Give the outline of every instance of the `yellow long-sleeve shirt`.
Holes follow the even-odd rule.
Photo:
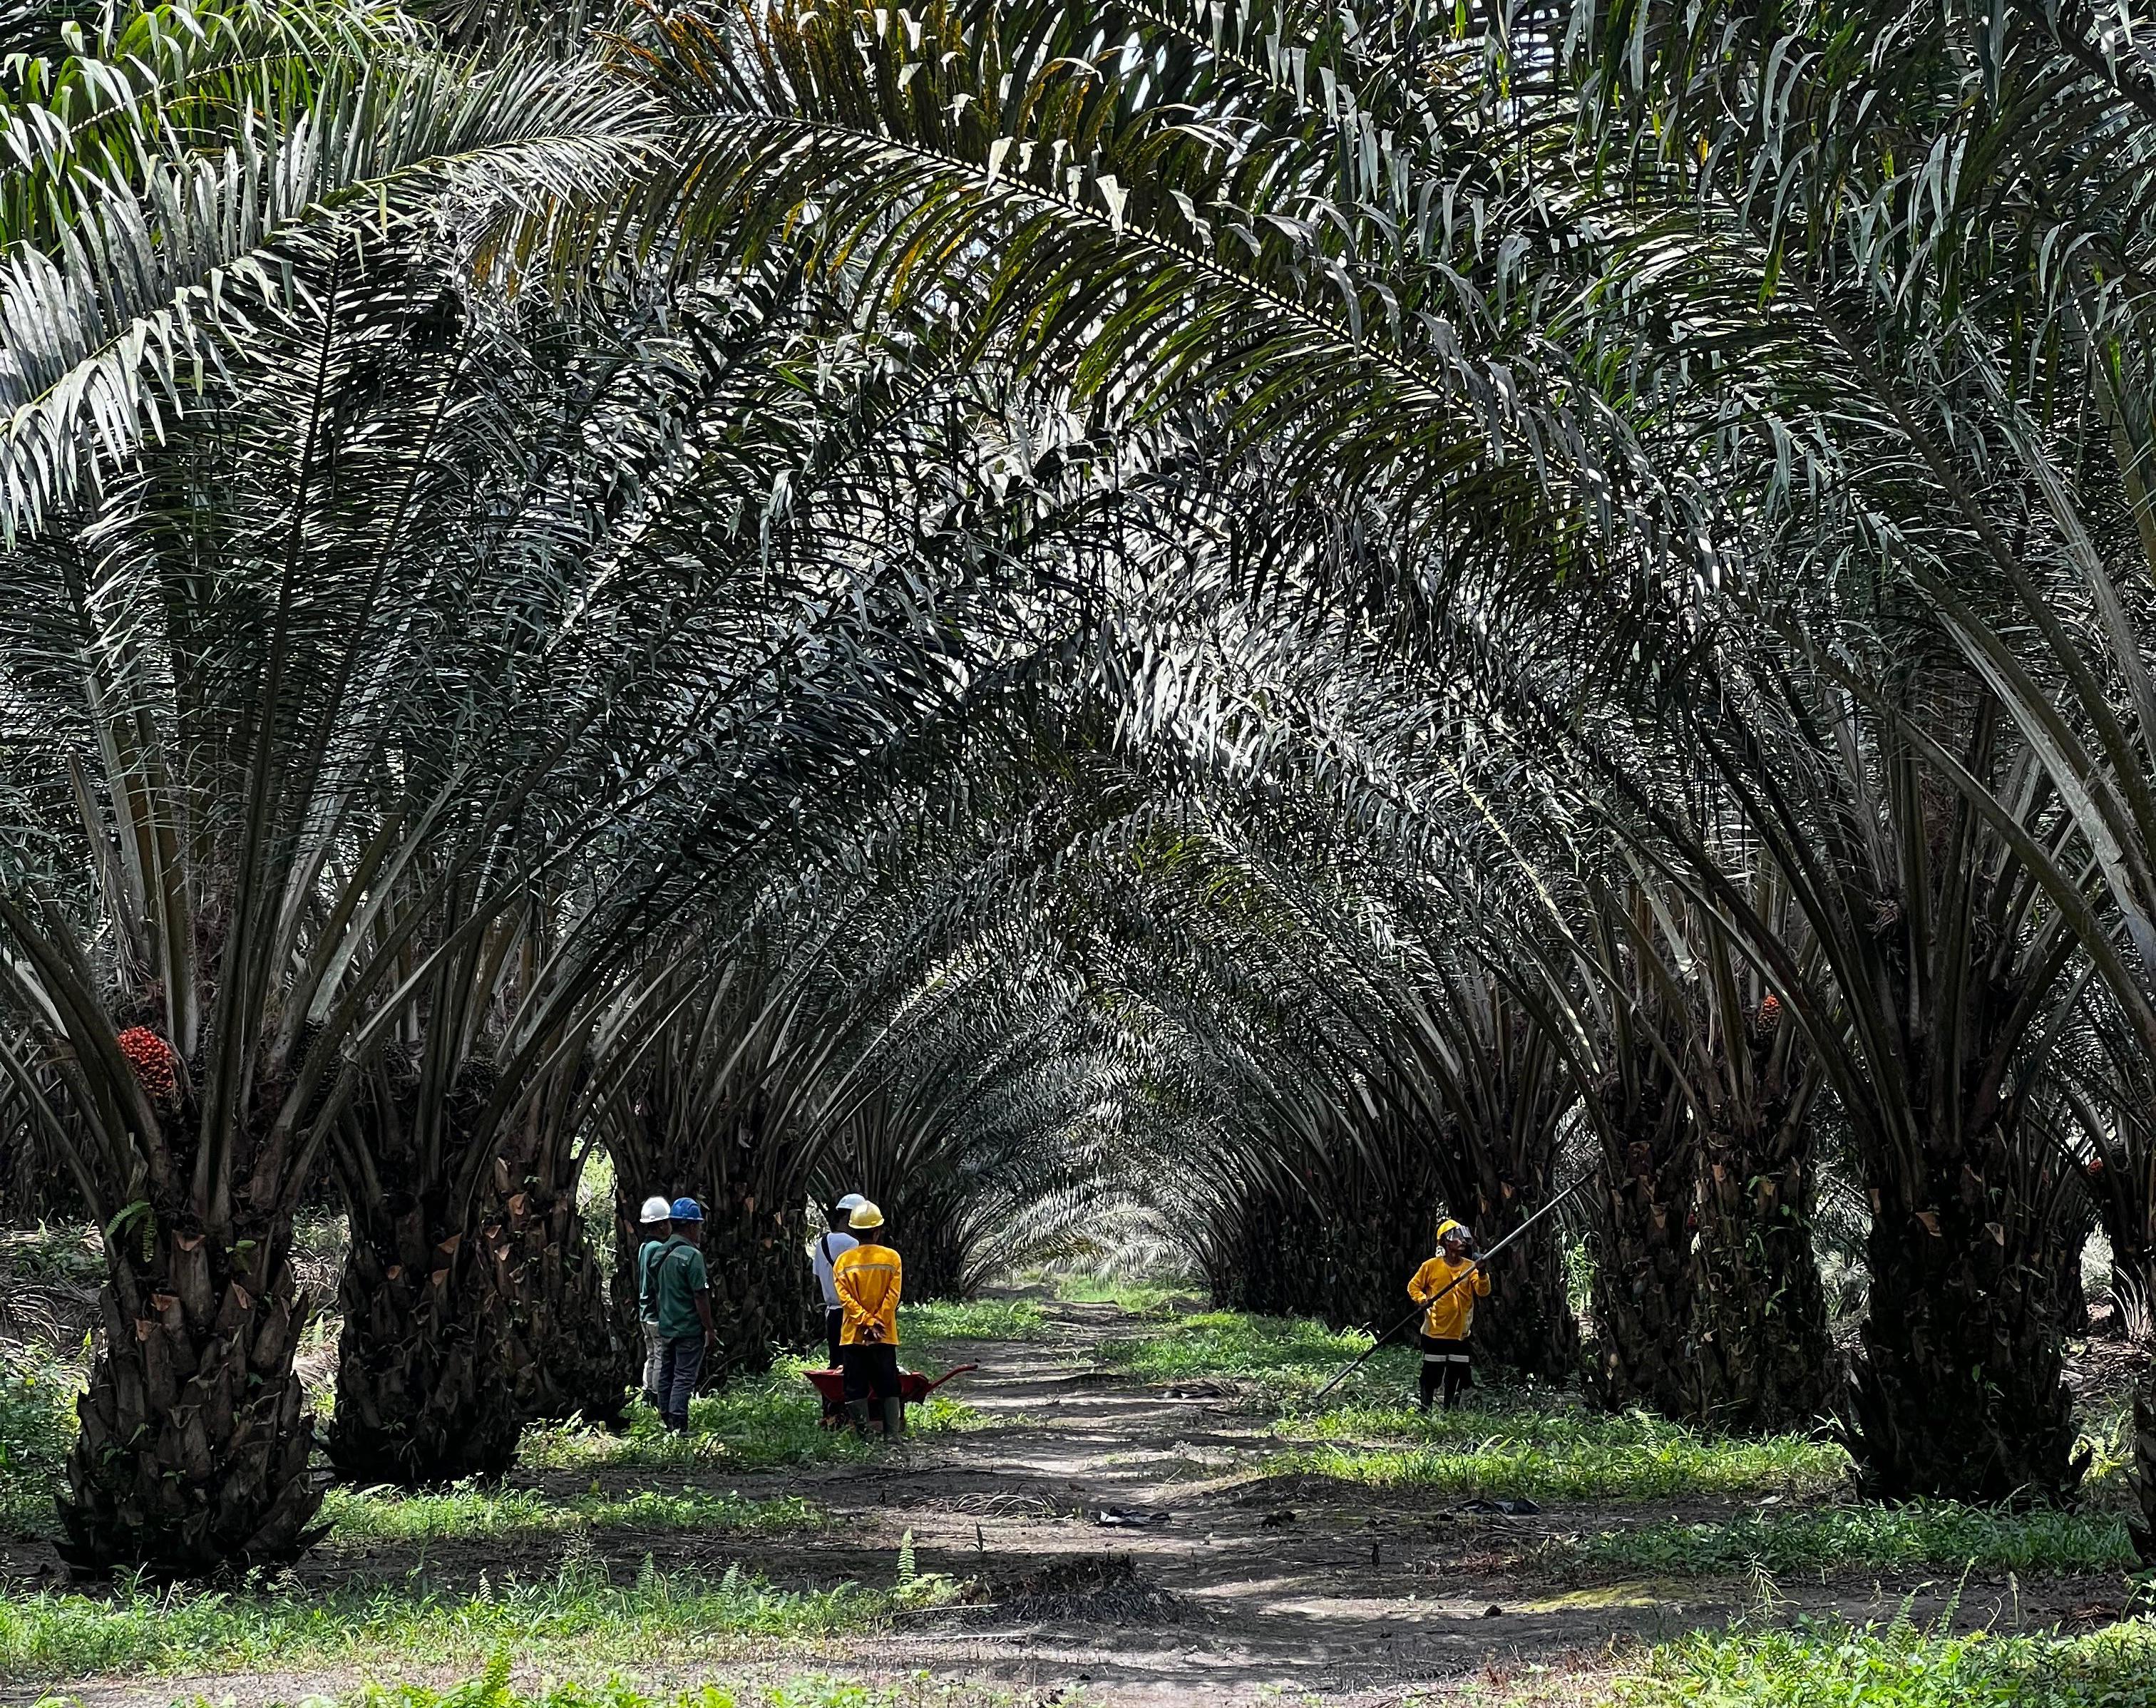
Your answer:
[[[871,1321],[882,1326],[881,1344],[896,1346],[899,1339],[896,1315],[901,1291],[902,1266],[899,1254],[892,1249],[876,1244],[863,1244],[840,1254],[833,1264],[834,1282],[843,1312],[840,1338],[841,1345],[863,1344],[862,1331]]]
[[[1452,1263],[1440,1253],[1423,1263],[1411,1280],[1408,1290],[1413,1301],[1428,1304],[1422,1331],[1434,1339],[1465,1339],[1471,1334],[1476,1297],[1490,1295],[1491,1285],[1488,1275],[1469,1262]],[[1473,1277],[1455,1287],[1450,1285],[1472,1269]]]

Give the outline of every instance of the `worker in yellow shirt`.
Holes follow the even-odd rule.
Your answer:
[[[1420,1409],[1427,1413],[1441,1385],[1444,1407],[1449,1410],[1456,1407],[1460,1392],[1471,1385],[1470,1343],[1476,1298],[1489,1296],[1492,1284],[1475,1258],[1470,1231],[1459,1221],[1447,1218],[1438,1228],[1438,1252],[1419,1267],[1408,1285],[1411,1300],[1427,1305],[1421,1332]]]
[[[864,1200],[851,1210],[848,1225],[861,1243],[838,1254],[831,1269],[842,1314],[840,1330],[840,1357],[846,1404],[856,1428],[866,1433],[870,1398],[878,1401],[886,1437],[903,1433],[903,1413],[897,1358],[898,1331],[896,1315],[901,1293],[902,1266],[898,1253],[884,1242],[888,1237],[882,1213],[875,1203]]]

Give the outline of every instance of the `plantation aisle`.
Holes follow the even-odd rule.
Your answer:
[[[1662,1640],[1697,1626],[1718,1627],[1758,1601],[1758,1580],[1568,1578],[1517,1564],[1541,1541],[1570,1531],[1683,1517],[1727,1521],[1745,1500],[1546,1503],[1533,1518],[1460,1512],[1451,1495],[1374,1490],[1327,1480],[1253,1476],[1278,1445],[1266,1419],[1216,1398],[1117,1378],[1092,1363],[1092,1348],[1132,1325],[1114,1305],[1048,1305],[1049,1337],[968,1347],[982,1368],[963,1379],[968,1404],[1004,1422],[989,1431],[927,1439],[888,1469],[824,1470],[794,1484],[875,1548],[886,1574],[902,1531],[912,1531],[918,1568],[980,1580],[990,1605],[915,1616],[886,1653],[893,1667],[977,1677],[1043,1693],[1082,1683],[1090,1699],[1111,1702],[1277,1700],[1277,1692],[1389,1702],[1414,1685],[1487,1700],[1491,1685],[1509,1685],[1532,1699],[1591,1700],[1624,1639]],[[2002,1574],[1965,1585],[1958,1625],[2043,1626],[2112,1613],[2118,1585],[2082,1577],[2013,1584]],[[1918,1620],[1936,1617],[1955,1587],[1934,1572],[1772,1586],[1778,1618],[1829,1610],[1856,1622],[1890,1619],[1909,1595]],[[1173,1514],[1157,1528],[1103,1527],[1108,1509]]]
[[[716,1681],[779,1685],[812,1674],[888,1686],[897,1705],[1276,1701],[1281,1693],[1373,1705],[1417,1694],[1494,1703],[1599,1703],[1631,1639],[1668,1639],[1767,1603],[1766,1622],[1828,1611],[1857,1623],[1892,1618],[1905,1598],[1929,1622],[1953,1596],[1958,1569],[1762,1581],[1743,1576],[1654,1579],[1563,1551],[1561,1538],[1681,1521],[1715,1526],[1789,1511],[1754,1494],[1669,1500],[1548,1501],[1532,1517],[1460,1511],[1456,1496],[1260,1471],[1286,1445],[1265,1415],[1195,1380],[1191,1393],[1113,1374],[1094,1356],[1104,1341],[1161,1329],[1110,1305],[1043,1304],[1035,1339],[965,1341],[933,1350],[982,1367],[957,1384],[972,1427],[925,1431],[891,1455],[751,1471],[723,1447],[666,1463],[557,1465],[536,1454],[501,1498],[560,1512],[583,1501],[611,1503],[613,1520],[574,1533],[429,1535],[352,1528],[269,1591],[279,1599],[421,1593],[465,1607],[552,1582],[598,1586],[621,1639],[605,1653],[501,1641],[462,1618],[339,1666],[283,1667],[268,1646],[263,1668],[0,1684],[0,1702],[63,1697],[93,1708],[153,1708],[196,1699],[252,1705],[346,1695],[372,1680],[449,1686],[471,1677],[490,1646],[506,1653],[519,1685],[621,1675],[652,1694]],[[740,1622],[721,1635],[667,1618],[666,1598],[712,1593],[737,1569],[783,1592],[824,1592],[851,1582],[880,1595],[900,1586],[901,1541],[910,1531],[915,1583],[901,1602],[929,1601],[963,1582],[962,1605],[903,1606],[877,1629],[834,1635]],[[2082,1629],[2118,1616],[2124,1596],[2118,1572],[2007,1575],[1971,1573],[1953,1618],[1958,1628]],[[1159,1525],[1104,1526],[1111,1511],[1172,1515]],[[17,1573],[38,1569],[43,1547],[18,1551]],[[550,1643],[563,1635],[543,1620],[523,1628]],[[596,1606],[585,1587],[565,1599]]]

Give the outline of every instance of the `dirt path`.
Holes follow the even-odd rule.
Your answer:
[[[1048,1691],[1082,1683],[1098,1701],[1256,1700],[1289,1689],[1299,1695],[1390,1700],[1409,1688],[1453,1687],[1471,1695],[1535,1673],[1599,1675],[1625,1643],[1724,1623],[1753,1601],[1759,1586],[1748,1582],[1637,1581],[1575,1587],[1523,1577],[1512,1562],[1544,1537],[1611,1523],[1611,1505],[1552,1505],[1527,1520],[1452,1516],[1447,1497],[1404,1496],[1335,1482],[1254,1482],[1248,1475],[1273,1444],[1265,1419],[1106,1376],[1089,1357],[1101,1338],[1129,1327],[1112,1307],[1055,1305],[1046,1341],[968,1347],[982,1368],[963,1379],[967,1402],[999,1422],[986,1431],[922,1439],[883,1466],[817,1469],[784,1482],[829,1507],[850,1540],[839,1546],[864,1581],[889,1582],[899,1535],[911,1531],[920,1567],[981,1581],[991,1605],[916,1618],[882,1652],[885,1663]],[[2116,1587],[2079,1580],[2012,1584],[1969,1583],[1964,1606],[1969,1623],[2051,1624]],[[1775,1587],[1788,1612],[1835,1610],[1856,1619],[1891,1617],[1906,1595],[1936,1608],[1953,1585],[1909,1578]],[[1166,1524],[1138,1530],[1103,1527],[1100,1515],[1116,1508],[1171,1512]],[[774,1547],[757,1562],[777,1578],[803,1568],[800,1550]],[[1732,1513],[1743,1502],[1706,1500],[1684,1509],[1702,1517]]]
[[[714,1674],[779,1678],[808,1669],[884,1681],[924,1672],[937,1684],[1057,1703],[1075,1690],[1090,1704],[1275,1701],[1282,1691],[1344,1704],[1393,1702],[1409,1692],[1486,1700],[1494,1685],[1532,1685],[1556,1700],[1584,1700],[1627,1644],[1722,1624],[1754,1599],[1757,1584],[1695,1580],[1568,1584],[1520,1563],[1547,1536],[1670,1515],[1731,1516],[1743,1502],[1702,1500],[1680,1507],[1553,1503],[1529,1519],[1459,1517],[1448,1498],[1395,1494],[1332,1482],[1255,1480],[1250,1475],[1273,1444],[1264,1418],[1109,1376],[1091,1357],[1101,1339],[1131,1326],[1112,1306],[1050,1305],[1046,1339],[966,1345],[962,1356],[981,1365],[955,1392],[993,1421],[985,1429],[916,1437],[879,1461],[751,1475],[718,1465],[694,1480],[758,1498],[799,1493],[826,1508],[833,1521],[818,1532],[759,1537],[690,1532],[612,1533],[589,1541],[619,1579],[647,1554],[670,1572],[716,1575],[737,1562],[783,1585],[892,1584],[901,1536],[911,1531],[918,1569],[978,1582],[984,1604],[902,1616],[892,1634],[803,1650],[660,1660],[636,1674],[648,1685],[696,1683]],[[2103,1615],[2119,1587],[2103,1579],[2001,1580],[1966,1585],[1962,1623],[2037,1626]],[[359,1676],[342,1674],[146,1680],[65,1690],[86,1707],[137,1708],[194,1696],[249,1704],[349,1690]],[[1907,1577],[1775,1585],[1784,1613],[1835,1611],[1856,1620],[1888,1617],[1912,1593],[1921,1617],[1942,1604],[1953,1583]],[[397,1567],[393,1558],[319,1554],[301,1572],[310,1577]],[[1105,1510],[1168,1511],[1167,1522],[1136,1530],[1103,1526]],[[551,1552],[516,1562],[535,1574],[553,1567]],[[499,1544],[468,1563],[501,1569]]]

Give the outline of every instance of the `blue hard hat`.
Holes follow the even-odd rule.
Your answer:
[[[675,1200],[670,1209],[670,1219],[678,1222],[688,1222],[701,1223],[704,1218],[703,1213],[696,1200],[692,1198],[685,1197]]]

